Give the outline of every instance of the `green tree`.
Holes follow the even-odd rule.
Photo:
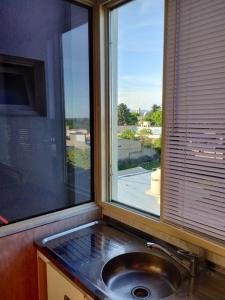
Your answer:
[[[151,148],[152,146],[151,140],[149,139],[148,135],[152,133],[151,130],[151,129],[144,128],[140,130],[139,133],[139,138],[141,141],[144,147]]]
[[[122,103],[121,102],[118,106],[118,125],[127,125],[129,124],[130,112],[130,111],[126,104]]]
[[[157,105],[158,104],[153,104],[151,111],[151,113],[159,111],[161,111],[161,106]]]
[[[150,112],[148,113],[143,117],[143,121],[151,121],[151,116]]]
[[[71,129],[80,129],[78,128],[87,129],[85,130],[90,131],[90,119],[88,118],[67,118],[66,121],[66,126],[68,126],[70,130]]]
[[[128,123],[130,125],[137,125],[138,119],[138,113],[132,112],[131,114],[130,112]]]
[[[124,129],[119,135],[120,138],[125,139],[135,140],[136,139],[135,135],[136,135],[135,131],[131,129]]]
[[[156,126],[162,126],[162,111],[154,111],[156,112],[152,112],[150,118],[151,125]]]
[[[160,154],[161,150],[161,137],[157,139],[152,143],[152,147],[158,151]]]
[[[162,113],[161,106],[157,105],[158,104],[153,104],[153,105],[150,111],[143,117],[143,121],[150,121],[151,123],[151,125],[156,126],[161,126],[162,120],[161,123],[159,119],[157,122],[157,118],[161,117],[160,116],[160,114],[162,118]]]
[[[66,126],[70,127],[69,128],[69,129],[73,129],[74,125],[74,123],[72,119],[66,119]]]

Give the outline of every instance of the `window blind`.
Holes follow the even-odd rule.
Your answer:
[[[168,0],[167,5],[166,64],[166,82],[165,89],[166,99],[164,107],[165,116],[164,143],[163,208],[163,220],[181,227],[187,228],[217,239],[225,241],[225,0]]]

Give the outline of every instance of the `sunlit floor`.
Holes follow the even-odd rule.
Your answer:
[[[122,203],[144,211],[149,212],[155,215],[160,215],[160,196],[152,195],[150,191],[151,187],[151,172],[145,170],[141,168],[134,168],[136,169],[131,169],[119,172],[118,181],[118,201]]]

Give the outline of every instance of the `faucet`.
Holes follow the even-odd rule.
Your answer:
[[[148,242],[147,241],[146,246],[152,250],[154,250],[161,251],[180,265],[185,268],[192,277],[194,277],[198,274],[199,264],[199,259],[197,255],[191,252],[187,251],[181,249],[176,251],[176,254],[175,254],[167,249],[160,245],[155,243]]]

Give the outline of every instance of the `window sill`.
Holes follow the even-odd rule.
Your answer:
[[[220,262],[224,261],[225,253],[225,247],[222,243],[218,243],[207,238],[194,233],[184,229],[173,226],[157,219],[133,210],[118,205],[114,203],[103,202],[101,205],[103,215],[110,217],[125,224],[135,228],[144,232],[150,235],[155,236],[178,247],[198,253],[201,255],[203,249],[207,251],[206,258],[212,261],[216,259],[218,264],[218,256],[221,256]]]
[[[0,238],[17,233],[34,228],[56,222],[71,218],[77,216],[81,214],[92,213],[97,213],[99,210],[99,206],[95,205],[97,204],[93,202],[92,203],[82,204],[82,205],[52,213],[51,213],[41,216],[33,218],[23,221],[12,224],[10,224],[0,228]]]

